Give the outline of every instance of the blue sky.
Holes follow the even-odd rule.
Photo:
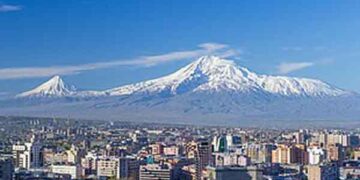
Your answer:
[[[41,0],[0,0],[0,96],[11,95],[31,88],[51,77],[54,74],[60,74],[67,83],[74,84],[81,89],[105,89],[161,76],[172,72],[194,60],[198,55],[215,54],[233,59],[239,64],[261,74],[286,75],[320,79],[342,88],[360,92],[360,1],[306,0],[299,1],[277,0],[272,1],[266,0],[221,1],[183,0],[179,1],[163,0],[146,1],[142,0],[103,1],[79,0],[74,1],[58,0],[47,1]]]

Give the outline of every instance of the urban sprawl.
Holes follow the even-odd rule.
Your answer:
[[[240,128],[241,124],[237,127],[221,127],[159,124],[151,123],[136,123],[116,121],[95,121],[47,118],[7,117],[0,117],[0,179],[4,180],[19,179],[113,179],[140,180],[250,180],[304,179],[315,180],[360,179],[360,148],[359,143],[360,129],[356,127],[352,129],[318,128],[310,129]]]

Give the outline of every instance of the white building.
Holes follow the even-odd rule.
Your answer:
[[[23,155],[26,150],[26,146],[21,144],[16,144],[12,146],[12,151],[14,162],[14,166],[17,167],[25,168],[26,166],[26,164],[24,164],[28,161],[26,161],[26,157]]]
[[[172,167],[170,165],[166,164],[149,164],[145,165],[141,165],[140,168],[140,174],[139,179],[142,180],[173,180],[174,178],[174,171]]]
[[[117,158],[101,158],[97,160],[97,176],[100,177],[114,177],[118,178],[119,174],[119,159]]]
[[[21,144],[13,145],[12,150],[13,156],[15,160],[15,166],[17,167],[26,168],[24,169],[38,168],[42,166],[43,162],[43,157],[42,148],[43,146],[41,142],[34,136],[33,135],[30,142],[25,142],[27,143]]]
[[[66,174],[71,176],[71,179],[77,179],[81,178],[82,170],[83,169],[79,166],[75,165],[51,165],[51,171],[52,173],[61,174]]]
[[[324,150],[319,147],[310,147],[307,149],[309,160],[309,164],[312,165],[320,164],[325,158],[326,160],[325,150]]]

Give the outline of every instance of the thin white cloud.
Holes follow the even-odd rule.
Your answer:
[[[171,52],[164,54],[149,56],[144,56],[133,59],[127,60],[119,60],[106,62],[102,62],[89,64],[85,64],[70,66],[62,66],[40,67],[28,67],[10,68],[6,68],[0,69],[0,79],[19,79],[26,78],[47,77],[57,75],[64,75],[77,74],[82,72],[87,71],[98,69],[109,68],[117,66],[143,66],[145,67],[157,65],[163,63],[184,60],[201,56],[206,55],[217,55],[223,57],[231,57],[239,55],[240,52],[229,48],[228,45],[216,43],[205,43],[198,45],[198,49],[183,51],[179,51]]]
[[[281,63],[281,64],[277,66],[277,72],[280,74],[286,74],[296,71],[313,66],[316,64],[312,62],[302,62],[290,63],[284,62],[286,63]]]
[[[0,4],[0,12],[5,12],[18,11],[22,10],[22,7],[20,6],[14,5]]]
[[[228,48],[228,45],[224,44],[214,43],[205,43],[198,45],[198,46],[204,49],[206,49],[210,51],[218,50]]]
[[[218,54],[214,54],[222,58],[228,58],[232,57],[233,58],[238,59],[238,55],[243,53],[241,52],[243,51],[233,49],[229,49],[227,50],[222,52]]]

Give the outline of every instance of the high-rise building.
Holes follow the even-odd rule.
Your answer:
[[[343,146],[348,146],[349,142],[348,139],[348,135],[340,134],[328,134],[327,139],[328,137],[327,144],[325,145],[340,144]]]
[[[81,159],[81,165],[84,171],[83,174],[84,176],[91,175],[96,175],[97,167],[98,156],[96,154],[89,152],[85,157]]]
[[[292,155],[295,158],[292,161],[292,163],[304,164],[308,164],[308,159],[309,159],[307,151],[306,145],[302,144],[294,144],[292,147],[293,150]]]
[[[70,149],[66,151],[65,151],[67,159],[66,162],[72,164],[76,164],[81,161],[79,160],[82,158],[80,158],[83,153],[84,155],[84,152],[78,149],[76,146],[72,145]]]
[[[27,150],[25,145],[21,144],[16,144],[12,146],[12,153],[14,162],[14,166],[16,167],[20,167],[25,168],[26,166],[25,162],[27,162],[25,158],[24,159],[22,154]]]
[[[224,152],[228,150],[228,146],[232,143],[232,138],[231,140],[226,136],[214,136],[213,139],[212,144],[214,152]],[[227,141],[229,140],[230,142]]]
[[[232,146],[237,142],[233,141],[235,140],[233,135],[227,134],[229,135],[226,135],[227,148],[228,148]]]
[[[327,159],[331,161],[338,161],[340,163],[344,160],[345,154],[343,146],[340,144],[330,144],[332,145],[328,145],[327,148],[326,155],[327,153]]]
[[[326,147],[328,143],[328,134],[326,133],[323,133],[319,134],[319,141],[320,147]]]
[[[202,172],[205,168],[206,166],[211,164],[212,162],[212,147],[210,142],[206,139],[199,139],[199,140],[195,142],[191,142],[187,145],[186,150],[188,158],[192,158],[195,160],[196,168],[196,172],[197,176],[196,179],[201,179]]]
[[[256,163],[264,163],[271,162],[272,156],[272,151],[274,147],[272,144],[257,144],[254,143],[250,144],[246,144],[245,149],[245,153],[251,160],[251,162]]]
[[[241,138],[238,136],[233,135],[229,134],[228,135],[214,136],[212,141],[213,151],[216,152],[224,152],[228,151],[232,148],[240,144],[241,142]]]
[[[305,142],[305,133],[303,131],[300,131],[296,132],[292,135],[294,135],[295,143],[300,144],[306,143]]]
[[[319,135],[319,141],[320,145],[323,145],[320,147],[325,147],[329,145],[336,144],[340,144],[344,147],[350,146],[353,147],[357,146],[359,143],[359,137],[355,135],[347,134],[335,134],[327,133],[323,133]]]
[[[301,144],[289,145],[281,144],[280,143],[276,149],[272,151],[272,162],[275,163],[290,164],[295,163],[306,164],[308,159],[305,145]]]
[[[292,148],[291,150],[290,146],[283,144],[279,144],[276,149],[272,151],[272,162],[275,163],[289,164],[292,163]]]
[[[197,169],[198,171],[202,171],[206,166],[210,165],[212,160],[211,161],[212,154],[211,156],[212,150],[211,145],[209,141],[207,140],[201,140],[197,142],[197,154],[195,158],[196,159],[196,163]]]
[[[360,145],[360,141],[359,136],[355,135],[349,135],[349,145],[352,147],[356,147]]]
[[[311,147],[310,147],[307,149],[309,162],[310,165],[314,165],[322,163],[326,158],[325,154],[325,150],[319,147],[315,146]]]
[[[129,180],[137,180],[139,175],[139,163],[135,157],[129,156],[125,156],[127,157],[120,157],[120,167],[119,178],[123,179],[125,178]]]
[[[25,146],[27,146],[27,149],[30,150],[29,153],[30,158],[28,159],[29,161],[30,167],[28,168],[38,168],[42,166],[43,164],[43,155],[42,151],[43,145],[39,139],[38,140],[37,136],[33,136],[31,139],[30,143],[25,143]]]
[[[15,163],[15,166],[17,167],[26,168],[24,169],[38,168],[42,166],[43,164],[43,154],[42,150],[43,146],[39,139],[38,140],[36,136],[33,136],[30,142],[27,142],[23,144],[19,144],[13,145],[12,150]]]

